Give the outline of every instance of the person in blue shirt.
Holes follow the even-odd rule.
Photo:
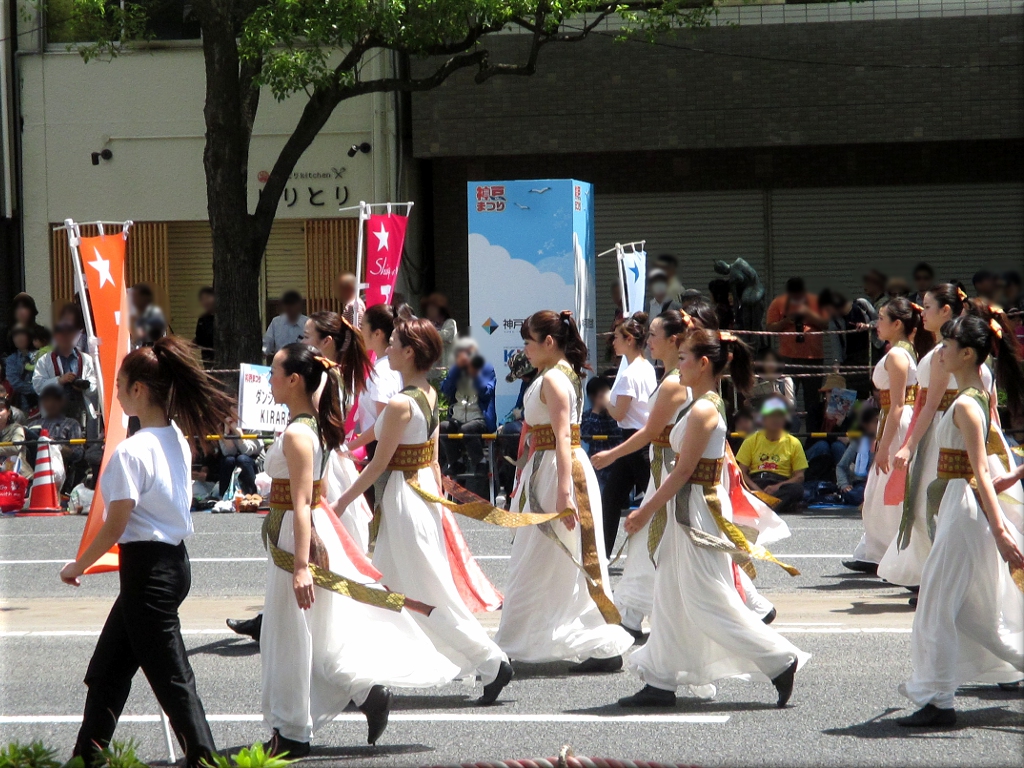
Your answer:
[[[610,397],[611,383],[606,377],[594,376],[586,383],[586,394],[591,408],[582,414],[580,430],[582,441],[586,443],[588,457],[598,452],[610,450],[623,442],[622,430],[614,418],[608,413],[607,408]],[[602,490],[609,471],[609,466],[595,471]],[[605,439],[595,441],[594,436],[600,436]]]
[[[464,337],[455,343],[454,361],[439,389],[449,404],[448,419],[440,424],[441,435],[454,434],[474,435],[495,433],[497,424],[494,399],[496,376],[493,366],[480,355],[476,342],[470,338]],[[482,468],[486,470],[482,440],[478,437],[468,437],[461,440],[440,440],[440,449],[443,471],[449,474],[461,474],[467,470],[464,464],[464,456],[469,458],[469,472],[476,472]]]
[[[32,365],[35,354],[35,350],[33,346],[31,330],[25,326],[16,326],[11,333],[11,342],[15,351],[6,358],[5,365],[6,376],[15,392],[17,402],[25,409],[34,407],[37,402],[37,396],[32,383],[32,371],[27,366]]]

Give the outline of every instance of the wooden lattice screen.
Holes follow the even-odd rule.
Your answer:
[[[345,271],[355,272],[356,262],[356,250],[359,221],[356,217],[344,219],[307,220],[305,226],[307,273],[306,306],[309,313],[325,310],[339,312],[341,308],[335,293],[335,281],[339,273]]]
[[[168,314],[168,230],[166,222],[137,222],[130,228],[126,251],[126,275],[128,287],[143,282],[147,283],[153,288],[156,301]],[[74,270],[66,231],[58,230],[51,233],[51,296],[54,312],[58,313],[65,304],[73,300],[74,292]],[[81,225],[81,234],[85,237],[97,236],[99,232],[96,224]],[[108,234],[121,232],[121,225],[107,225],[104,230]]]

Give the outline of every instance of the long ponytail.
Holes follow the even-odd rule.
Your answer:
[[[175,420],[186,435],[203,438],[210,433],[218,433],[232,417],[234,401],[218,387],[218,383],[200,366],[198,348],[189,342],[175,336],[165,336],[149,346],[139,348],[125,356],[120,371],[129,386],[137,382],[146,385],[154,402],[163,406],[169,418]]]
[[[285,355],[282,361],[282,368],[287,375],[298,374],[303,380],[305,392],[312,397],[327,374],[327,382],[320,395],[317,417],[321,443],[327,450],[334,450],[342,445],[345,439],[344,422],[336,376],[338,366],[334,361],[322,356],[316,348],[301,342],[285,345],[281,350]]]
[[[999,390],[1005,393],[1007,398],[1007,408],[1014,422],[1024,416],[1024,370],[1021,366],[1021,349],[1015,335],[1014,329],[1002,308],[984,299],[976,298],[968,301],[964,311],[964,317],[975,317],[982,321],[989,333],[987,349],[984,355],[979,354],[979,364],[983,363],[989,354],[995,359],[994,372]]]
[[[367,382],[373,371],[373,366],[365,348],[365,343],[361,333],[342,316],[331,311],[319,311],[309,317],[321,337],[331,337],[334,341],[337,352],[334,361],[338,366],[334,373],[335,378],[343,387],[346,393],[358,396],[365,391]]]
[[[931,333],[924,329],[922,319],[923,308],[905,297],[900,296],[889,300],[883,308],[889,315],[892,320],[899,320],[902,324],[904,333],[911,342],[919,359],[935,345],[935,340]]]
[[[549,310],[542,310],[531,315],[525,320],[521,328],[521,335],[523,339],[531,338],[537,341],[542,341],[549,336],[553,338],[573,369],[579,376],[588,366],[588,353],[586,345],[581,336],[571,311],[565,310],[559,313]]]
[[[719,376],[724,375],[727,366],[734,386],[743,394],[749,393],[754,383],[753,361],[750,349],[741,339],[729,332],[703,328],[696,328],[684,336],[679,346],[687,344],[695,356],[707,358],[711,362],[714,375]]]

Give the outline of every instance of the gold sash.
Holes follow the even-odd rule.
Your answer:
[[[554,430],[550,424],[541,424],[529,427],[529,435],[531,451],[541,451],[554,450],[556,446],[556,440]],[[570,426],[570,448],[576,448],[581,447],[581,438],[580,427],[577,423]]]

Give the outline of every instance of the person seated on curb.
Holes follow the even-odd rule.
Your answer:
[[[64,441],[83,438],[82,424],[64,415],[64,410],[67,404],[65,388],[59,384],[49,384],[41,392],[39,402],[40,410],[37,416],[29,420],[26,430],[34,440],[45,430],[52,441],[61,441],[49,448],[58,494],[62,491],[66,479],[70,479],[73,488],[84,475],[86,470],[83,460],[85,455],[85,446],[81,444],[74,445]],[[39,446],[33,445],[26,448],[26,455],[34,467],[37,460]]]
[[[867,477],[874,457],[874,446],[879,414],[879,409],[872,407],[864,407],[860,414],[860,428],[862,436],[850,442],[836,467],[837,484],[842,505],[860,506],[863,502]]]
[[[736,457],[739,466],[745,479],[751,487],[759,489],[780,500],[774,507],[777,512],[792,512],[803,500],[803,480],[808,464],[800,441],[785,430],[789,413],[786,402],[781,398],[773,397],[764,402],[761,411],[763,428],[744,440]]]

